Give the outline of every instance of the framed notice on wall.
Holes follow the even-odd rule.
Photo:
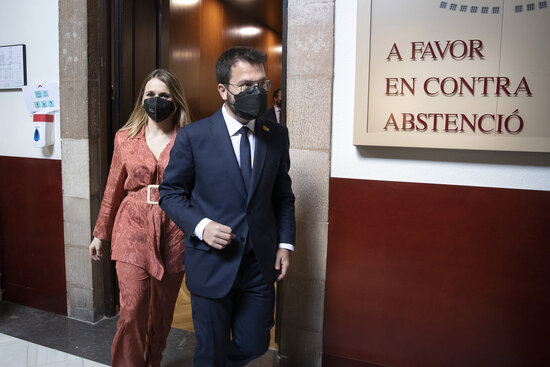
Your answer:
[[[14,45],[0,46],[0,89],[11,89],[20,88],[27,84],[26,61],[26,49],[24,44]]]
[[[363,145],[463,149],[550,152],[550,115],[547,110],[550,99],[550,69],[547,64],[550,57],[550,9],[546,1],[529,2],[490,0],[461,3],[436,0],[409,1],[397,0],[357,1],[357,23],[354,145]]]

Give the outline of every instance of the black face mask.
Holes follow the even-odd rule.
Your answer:
[[[148,116],[156,122],[161,122],[167,119],[172,113],[175,107],[172,101],[167,100],[163,98],[157,97],[151,97],[143,101],[143,105],[144,109]]]
[[[234,95],[235,103],[230,107],[236,115],[246,120],[251,120],[257,118],[265,112],[267,108],[267,92],[258,86],[254,86],[243,91],[238,94]]]

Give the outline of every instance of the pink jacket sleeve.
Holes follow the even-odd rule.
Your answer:
[[[125,191],[124,186],[127,175],[125,163],[121,153],[121,132],[116,134],[114,145],[114,151],[107,182],[99,213],[93,233],[93,236],[105,241],[110,241],[115,218],[119,207],[125,195]]]

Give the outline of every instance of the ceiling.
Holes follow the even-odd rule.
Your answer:
[[[227,7],[232,9],[239,14],[243,14],[246,18],[255,20],[262,25],[272,30],[276,33],[282,36],[283,10],[283,0],[220,0]]]

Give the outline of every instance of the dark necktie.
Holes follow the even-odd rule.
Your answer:
[[[240,148],[240,166],[242,174],[246,186],[247,192],[249,186],[251,175],[251,155],[250,144],[247,135],[248,127],[244,126],[238,131],[241,133]]]

